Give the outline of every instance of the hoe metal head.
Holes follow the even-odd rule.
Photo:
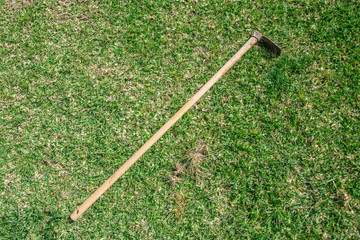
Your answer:
[[[270,39],[263,35],[259,32],[258,31],[254,31],[253,36],[254,37],[260,42],[262,43],[272,51],[278,56],[279,56],[281,52],[281,48]]]

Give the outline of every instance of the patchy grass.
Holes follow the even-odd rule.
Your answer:
[[[0,0],[0,212],[0,238],[58,238],[125,239],[194,238],[198,239],[281,238],[359,238],[359,177],[360,121],[359,112],[360,88],[359,5],[357,1],[225,1],[143,1],[139,2],[109,1],[14,1]],[[234,54],[249,37],[254,30],[260,30],[284,48],[282,56],[275,58],[264,49],[255,47],[238,63],[102,197],[76,222],[68,222],[69,215],[149,138]]]

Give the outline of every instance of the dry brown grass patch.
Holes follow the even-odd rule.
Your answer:
[[[205,158],[209,151],[208,147],[203,140],[199,140],[196,145],[196,147],[190,150],[187,158],[185,162],[184,167],[186,173],[194,175],[195,174],[201,173],[201,166]]]
[[[174,167],[174,171],[170,174],[169,175],[169,182],[174,185],[176,185],[176,183],[181,182],[183,179],[179,177],[183,174],[188,175],[196,176],[198,181],[200,177],[203,173],[201,170],[203,161],[204,161],[209,151],[209,147],[205,144],[203,140],[199,140],[194,148],[190,149],[186,157],[182,163],[176,163]]]

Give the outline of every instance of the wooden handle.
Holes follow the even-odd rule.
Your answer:
[[[74,211],[70,217],[74,222],[108,189],[141,157],[157,140],[189,110],[210,88],[232,67],[250,48],[256,44],[258,40],[254,37],[251,37],[237,53],[215,74],[194,96],[169,120],[131,157],[106,181],[82,204]]]

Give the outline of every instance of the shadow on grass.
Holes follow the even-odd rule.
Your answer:
[[[261,41],[257,43],[257,46],[259,46],[259,50],[257,51],[260,51],[261,55],[261,56],[267,60],[272,60],[278,58],[279,56],[271,49],[264,43]]]

